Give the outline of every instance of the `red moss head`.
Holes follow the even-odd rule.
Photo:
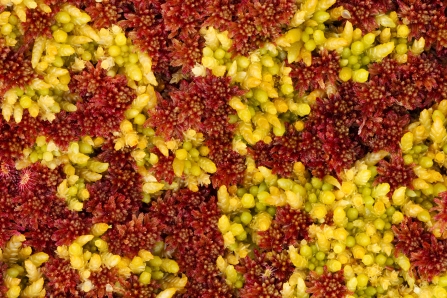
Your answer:
[[[331,86],[335,86],[340,69],[339,60],[339,55],[334,51],[329,52],[324,49],[317,54],[312,56],[312,63],[309,67],[303,62],[291,63],[292,70],[290,74],[295,84],[295,88],[301,97],[305,92],[317,89],[325,89]]]
[[[249,151],[256,162],[258,166],[264,166],[272,169],[273,174],[277,174],[283,177],[291,177],[293,170],[293,164],[300,160],[301,153],[308,153],[311,151],[302,150],[302,137],[291,124],[285,123],[286,129],[286,133],[282,136],[276,136],[270,144],[267,144],[262,141],[260,141],[250,148]]]
[[[274,159],[273,173],[281,175],[283,177],[289,177],[292,175],[294,163],[300,159],[298,157],[300,152],[297,150],[300,148],[294,146],[299,144],[298,141],[298,135],[295,131],[291,132],[294,129],[290,124],[288,132],[283,136],[279,137],[275,137],[273,147],[270,153]]]
[[[433,229],[434,228],[439,228],[441,233],[445,233],[447,226],[447,191],[446,191],[439,193],[437,198],[434,198],[434,202],[436,203],[436,206],[431,209],[430,212],[431,212],[435,211],[436,213],[434,217],[433,217],[435,221]]]
[[[157,294],[159,286],[156,282],[157,281],[152,280],[150,284],[146,285],[141,284],[137,275],[132,274],[124,283],[122,286],[124,287],[124,297],[133,298],[154,298],[158,295]]]
[[[215,197],[211,195],[209,189],[203,188],[197,192],[193,192],[188,189],[182,189],[177,192],[167,192],[164,196],[163,200],[160,199],[152,205],[151,210],[156,217],[164,224],[165,233],[168,235],[178,233],[177,237],[168,237],[170,245],[181,252],[187,249],[203,249],[194,243],[194,241],[206,241],[205,237],[218,248],[217,251],[211,250],[211,246],[208,248],[218,257],[219,253],[223,252],[223,240],[217,228],[217,222],[220,216]],[[184,229],[186,233],[178,232]],[[180,257],[186,257],[181,253]],[[189,236],[193,237],[188,240]]]
[[[179,139],[183,138],[183,133],[187,128],[182,125],[179,118],[178,119],[179,110],[173,102],[172,100],[162,98],[160,94],[157,91],[157,99],[158,103],[156,108],[150,112],[151,116],[146,122],[143,126],[150,126],[155,128],[157,135],[162,136],[166,141],[173,137]]]
[[[89,233],[92,225],[91,218],[89,215],[82,212],[69,211],[67,210],[64,215],[64,216],[58,219],[54,222],[54,226],[56,229],[52,236],[52,240],[54,240],[56,245],[69,245],[73,240],[82,235],[85,235]]]
[[[415,252],[419,251],[422,247],[423,243],[429,242],[430,240],[431,234],[424,229],[423,223],[415,219],[406,216],[399,226],[393,226],[392,228],[395,235],[395,257],[398,253],[402,253],[408,257],[409,257]]]
[[[238,87],[230,85],[230,77],[214,77],[209,70],[205,77],[195,77],[189,82],[183,80],[180,84],[180,89],[171,88],[168,93],[169,99],[161,99],[159,105],[156,110],[152,112],[147,124],[156,127],[156,134],[164,136],[166,140],[172,137],[183,139],[183,132],[189,129],[193,129],[197,131],[202,131],[205,136],[218,137],[234,130],[234,126],[227,122],[229,112],[231,109],[228,104],[229,100],[235,96],[244,94]]]
[[[116,224],[110,229],[107,232],[103,237],[109,244],[110,250],[112,253],[126,256],[132,258],[137,255],[139,250],[143,249],[147,250],[151,250],[156,242],[161,240],[160,236],[162,228],[159,221],[149,214],[140,213],[139,216],[133,215],[131,220],[123,224]]]
[[[248,8],[249,13],[254,15],[259,14],[259,17],[256,17],[256,22],[258,22],[261,27],[261,31],[265,32],[270,29],[269,35],[270,33],[273,38],[276,34],[280,34],[281,30],[284,26],[288,25],[292,17],[297,9],[297,5],[295,1],[287,0],[272,0],[268,1],[264,0],[256,0],[254,1],[249,1],[245,2],[241,1],[240,8],[244,7],[246,9]]]
[[[162,15],[166,28],[170,33],[169,38],[172,38],[180,32],[185,34],[197,34],[198,30],[204,19],[207,13],[207,3],[203,0],[168,0],[163,4],[161,5],[162,11]]]
[[[349,11],[350,16],[348,20],[356,27],[360,28],[364,32],[370,32],[378,28],[379,26],[375,20],[375,16],[380,14],[384,14],[394,9],[395,5],[394,0],[381,0],[377,1],[371,0],[339,0],[334,7],[343,6],[343,8]]]
[[[430,282],[434,277],[446,272],[447,270],[447,241],[437,239],[434,235],[430,235],[430,241],[423,242],[421,247],[416,251],[411,254],[410,260],[413,268],[418,274],[422,278]]]
[[[131,213],[141,207],[142,193],[142,178],[137,171],[135,161],[130,154],[131,150],[126,148],[118,151],[113,149],[112,142],[103,144],[101,148],[102,152],[97,155],[97,160],[103,163],[108,163],[108,167],[107,171],[103,173],[102,179],[94,183],[90,183],[87,187],[90,193],[90,198],[87,204],[88,211],[93,213],[96,216],[106,216],[111,219],[122,218],[123,214],[128,212]],[[105,210],[111,211],[121,207],[126,210],[116,210],[117,214],[101,214]],[[105,206],[109,201],[113,205]]]
[[[162,225],[165,238],[166,249],[178,263],[181,271],[188,276],[188,284],[187,289],[188,297],[231,297],[231,289],[225,284],[215,263],[217,258],[224,253],[223,238],[217,227],[217,223],[220,215],[215,196],[211,195],[211,189],[201,189],[197,192],[193,192],[187,189],[182,189],[176,192],[168,192],[151,206],[151,213],[158,218]]]
[[[445,13],[447,6],[444,1],[436,0],[397,0],[398,8],[398,14],[402,19],[403,23],[408,25],[411,29],[409,39],[413,38],[417,39],[424,37],[427,47],[431,46],[437,50],[447,47],[447,30],[445,26],[447,22],[447,17]]]
[[[54,17],[57,11],[57,7],[53,7],[52,11],[47,13],[42,10],[38,5],[35,9],[27,9],[26,17],[26,21],[20,24],[20,29],[24,35],[24,43],[28,48],[37,37],[42,36],[49,38],[52,38],[51,26],[56,22]]]
[[[35,213],[23,216],[24,211],[20,211],[18,207],[16,210],[21,217],[20,224],[26,225],[24,234],[26,238],[25,244],[32,247],[35,251],[42,251],[50,255],[53,255],[57,247],[56,242],[55,235],[58,230],[55,224],[58,219],[68,217],[67,213],[72,211],[67,210],[66,204],[65,200],[58,198],[54,196],[52,200],[46,200],[47,205],[41,210],[34,209]],[[35,198],[34,198],[39,204],[33,203],[31,199],[28,206],[36,207],[40,207],[41,202]]]
[[[136,46],[141,50],[148,53],[152,60],[154,71],[162,71],[168,61],[168,44],[169,42],[168,33],[165,27],[164,20],[161,16],[161,8],[158,1],[143,1],[134,4],[135,11],[124,14],[125,20],[119,22],[119,25],[125,29],[131,30],[128,35]]]
[[[169,156],[164,156],[159,150],[158,148],[155,148],[151,151],[158,156],[158,161],[150,170],[152,174],[156,177],[158,181],[165,181],[170,184],[173,182],[176,176],[175,176],[172,164],[173,164],[174,158],[175,158],[173,154],[167,155]]]
[[[404,64],[398,64],[394,59],[386,58],[380,62],[372,64],[369,68],[370,74],[370,80],[368,84],[359,84],[356,90],[356,94],[369,110],[370,114],[373,106],[388,107],[394,104],[409,110],[414,110],[420,108],[427,108],[435,102],[442,100],[447,94],[447,84],[441,60],[433,54],[427,53],[416,56],[410,52],[408,55],[408,61]]]
[[[22,88],[30,84],[32,80],[39,77],[34,71],[32,67],[29,55],[27,53],[23,53],[15,51],[12,47],[5,46],[4,41],[0,39],[0,94],[2,98],[4,93],[5,92],[14,87],[20,87]]]
[[[202,50],[204,46],[204,41],[202,37],[196,32],[193,34],[185,34],[187,33],[180,34],[178,39],[173,39],[170,47],[169,48],[170,55],[169,56],[170,61],[170,65],[174,67],[181,67],[183,75],[189,73],[196,63],[200,63],[202,56]]]
[[[235,266],[236,270],[243,274],[245,281],[244,285],[240,292],[241,297],[253,298],[262,297],[273,297],[278,298],[282,297],[281,292],[283,287],[283,283],[287,282],[294,270],[294,266],[291,262],[287,251],[277,252],[260,252],[255,250],[253,260],[248,256],[241,260],[239,265]]]
[[[301,135],[300,147],[299,157],[300,155],[300,160],[311,172],[314,177],[322,178],[326,175],[332,172],[327,166],[327,161],[329,157],[323,149],[323,145],[321,141],[316,134],[308,131],[304,131]]]
[[[206,77],[198,77],[194,78],[191,86],[190,95],[199,94],[202,101],[204,101],[206,109],[204,112],[203,123],[200,129],[204,132],[205,136],[212,137],[225,137],[225,133],[231,132],[235,129],[234,125],[229,123],[228,115],[234,112],[228,103],[232,97],[244,95],[245,91],[241,90],[238,86],[232,85],[230,77],[215,77],[208,69]]]
[[[347,287],[344,279],[343,270],[335,272],[328,272],[327,268],[325,265],[323,275],[318,275],[315,271],[311,271],[308,277],[307,288],[306,292],[312,294],[312,297],[319,298],[327,298],[325,297],[334,298],[345,297],[346,295],[351,294]]]
[[[379,113],[383,110],[390,107],[395,103],[395,99],[389,90],[390,86],[388,87],[386,83],[382,83],[382,78],[372,76],[371,80],[366,84],[353,84],[353,88],[354,92],[353,96],[356,96],[358,103],[358,109],[361,109],[361,113],[366,116],[371,116],[375,114]]]
[[[123,294],[124,290],[119,284],[123,284],[125,282],[123,277],[119,275],[118,270],[115,268],[109,269],[101,266],[101,270],[92,272],[88,279],[92,283],[93,287],[91,290],[84,294],[84,297],[89,298],[94,298],[105,297],[112,298],[117,294]]]
[[[398,187],[403,186],[411,187],[411,182],[416,176],[411,165],[405,165],[402,156],[401,152],[397,152],[399,153],[392,154],[389,161],[385,160],[380,160],[377,169],[378,175],[374,182],[375,184],[384,183],[390,183],[390,194],[392,194]]]
[[[106,71],[101,68],[101,62],[98,62],[95,68],[89,61],[84,70],[78,74],[73,74],[69,86],[71,92],[79,94],[81,99],[77,104],[78,110],[69,116],[79,121],[83,135],[100,136],[111,139],[113,131],[119,131],[119,126],[124,117],[124,112],[128,106],[136,96],[135,91],[127,86],[127,78],[123,75],[117,75],[114,77],[107,76]]]
[[[229,24],[229,29],[230,33],[229,36],[233,39],[232,50],[234,53],[242,55],[247,55],[251,52],[261,47],[267,40],[263,36],[258,33],[257,26],[255,22],[254,18],[245,15],[237,19],[238,20]]]
[[[316,103],[313,105],[311,113],[306,124],[306,130],[301,134],[302,138],[300,150],[302,162],[313,171],[313,174],[319,177],[327,173],[340,173],[343,169],[350,168],[356,160],[362,157],[366,152],[365,147],[359,135],[358,125],[356,121],[360,121],[363,116],[359,111],[361,105],[356,102],[352,83],[346,83],[339,86],[339,93],[324,99],[317,99]],[[313,169],[316,167],[320,169]]]
[[[39,224],[47,225],[53,222],[52,214],[53,209],[57,209],[60,199],[56,197],[57,187],[62,181],[63,177],[59,168],[52,170],[44,166],[39,163],[35,163],[27,168],[18,172],[14,187],[11,193],[16,197],[12,200],[17,204],[15,211],[21,213],[21,221],[24,227],[32,227],[37,228]]]
[[[36,250],[44,252],[50,255],[53,255],[57,248],[57,246],[52,238],[53,235],[56,230],[55,228],[47,226],[43,226],[36,229],[30,228],[24,234],[26,238],[25,244],[29,246]]]
[[[92,213],[93,216],[92,221],[94,223],[101,223],[105,222],[111,224],[119,223],[123,223],[131,219],[133,213],[137,212],[139,208],[137,204],[132,204],[130,199],[121,194],[115,194],[117,195],[112,195],[107,199],[104,195],[97,196],[95,195],[88,200],[86,204],[86,210]],[[110,188],[109,184],[104,182],[98,189]],[[103,202],[102,199],[106,199]]]
[[[91,17],[94,28],[98,29],[111,27],[112,25],[116,24],[120,17],[123,11],[121,7],[120,2],[127,2],[125,1],[108,0],[104,0],[100,2],[94,1],[85,1],[89,3],[88,4],[85,9],[85,10],[89,15]]]
[[[381,111],[370,117],[365,117],[359,128],[359,134],[363,143],[374,151],[383,150],[391,152],[399,152],[399,143],[401,138],[405,131],[406,126],[410,123],[410,116],[408,111],[401,107],[397,106],[392,106],[391,108]]]
[[[273,154],[272,156],[271,151],[273,147],[273,143],[267,144],[263,141],[259,141],[253,146],[249,148],[249,151],[253,158],[257,163],[258,166],[264,166],[270,168],[275,168],[273,167],[278,164],[273,158]],[[292,168],[291,167],[290,172],[294,169]]]
[[[218,188],[222,185],[236,185],[242,183],[246,167],[245,162],[245,158],[238,153],[234,151],[230,148],[223,147],[222,151],[225,153],[224,155],[220,154],[211,154],[210,156],[216,165],[217,169],[216,173],[212,174],[211,180],[214,188]]]
[[[322,143],[322,147],[328,158],[328,164],[330,169],[337,173],[339,173],[345,169],[351,167],[356,160],[362,157],[365,153],[365,149],[358,134],[354,121],[359,114],[356,106],[350,98],[344,92],[339,95],[332,96],[328,99],[317,99],[317,103],[312,111],[306,126],[310,131],[315,132]]]
[[[45,283],[45,289],[47,293],[51,297],[57,297],[67,295],[80,296],[81,294],[77,288],[80,283],[80,277],[77,271],[71,267],[70,262],[71,261],[51,256],[47,262],[45,262],[41,269],[44,276],[49,281]]]
[[[78,140],[82,137],[81,128],[81,124],[76,114],[65,112],[67,111],[62,111],[56,115],[56,117],[51,123],[45,120],[40,122],[43,127],[44,134],[48,139],[52,141],[63,149],[67,149],[70,143]]]
[[[291,245],[297,245],[302,240],[308,238],[308,227],[313,223],[308,213],[299,210],[291,209],[289,205],[282,207],[278,207],[276,211],[276,215],[269,229],[263,232],[260,232],[256,235],[258,236],[257,243],[259,247],[265,250],[274,250],[279,252]]]
[[[240,1],[230,0],[211,0],[213,1],[208,1],[207,5],[209,15],[207,19],[203,24],[203,26],[212,26],[220,31],[224,31],[228,29],[228,26],[236,14],[236,4]]]
[[[200,127],[203,119],[205,115],[207,107],[206,101],[206,97],[208,93],[200,92],[202,90],[197,90],[196,84],[192,82],[182,81],[180,84],[180,89],[178,90],[172,91],[169,95],[173,105],[176,109],[177,113],[177,124],[183,133],[188,129],[193,129],[200,132]],[[157,127],[157,131],[159,129],[163,129],[163,127]]]
[[[296,5],[295,1],[287,0],[274,0],[272,1],[242,1],[236,6],[237,12],[237,19],[228,24],[229,37],[233,39],[232,51],[237,54],[246,55],[250,52],[260,48],[266,42],[272,41],[278,37],[282,33],[282,29],[288,24],[296,10]]]

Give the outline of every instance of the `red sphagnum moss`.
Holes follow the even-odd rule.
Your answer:
[[[296,62],[291,64],[292,70],[290,74],[295,84],[295,88],[301,96],[302,95],[310,90],[321,89],[325,89],[335,85],[338,78],[338,74],[340,70],[339,61],[339,55],[334,51],[329,52],[326,50],[321,50],[318,55],[312,56],[312,63],[309,67],[303,62]]]
[[[94,66],[88,61],[86,69],[79,73],[73,74],[72,79],[69,86],[72,92],[79,94],[81,98],[77,103],[78,110],[70,115],[79,121],[82,135],[101,136],[105,138],[111,138],[111,132],[119,130],[120,123],[124,118],[123,114],[127,107],[136,96],[135,91],[127,86],[127,78],[123,75],[117,75],[114,77],[107,76],[106,71],[101,68],[101,61]],[[102,123],[102,125],[97,125],[97,123]]]
[[[360,29],[365,32],[370,32],[378,28],[379,26],[375,20],[375,16],[391,11],[395,8],[395,1],[391,0],[381,0],[377,1],[369,0],[338,0],[335,6],[341,6],[350,13],[342,15],[354,25]]]
[[[405,217],[405,218],[399,226],[393,226],[392,228],[395,234],[396,239],[395,240],[395,254],[396,256],[399,252],[404,254],[409,257],[415,252],[419,251],[423,247],[423,243],[429,242],[431,237],[429,233],[425,230],[422,222],[413,219],[409,217]]]
[[[259,247],[267,251],[272,250],[279,252],[287,248],[291,245],[298,245],[302,239],[308,239],[308,228],[313,222],[308,214],[300,210],[291,209],[289,205],[282,207],[278,207],[276,210],[276,214],[269,229],[263,232],[259,232],[257,235],[258,238],[257,243]]]
[[[236,6],[237,12],[237,19],[228,24],[229,35],[234,41],[231,49],[238,54],[245,55],[252,51],[262,47],[264,43],[274,41],[282,32],[282,28],[286,26],[290,21],[296,9],[296,2],[288,0],[275,0],[271,1],[242,1]]]
[[[30,57],[26,54],[18,51],[11,47],[6,46],[3,39],[0,39],[0,93],[3,99],[3,94],[8,90],[14,87],[24,87],[30,84],[34,78],[38,78],[38,74],[33,71],[31,64]]]
[[[435,211],[436,213],[434,217],[436,221],[435,227],[440,229],[440,232],[443,233],[446,231],[447,225],[447,191],[446,193],[445,191],[438,194],[437,198],[434,198],[434,202],[437,204],[429,211],[431,212]]]
[[[445,1],[435,0],[398,0],[397,4],[399,7],[399,15],[402,19],[403,23],[406,24],[410,27],[411,31],[409,39],[413,38],[418,39],[423,36],[426,41],[426,45],[440,51],[447,46],[447,16],[444,14],[447,7]]]
[[[125,281],[123,285],[124,289],[124,297],[135,298],[155,298],[157,295],[157,291],[159,287],[158,283],[156,281],[152,281],[150,284],[146,285],[142,284],[139,280],[137,275],[132,274],[129,279]]]
[[[24,43],[26,47],[30,47],[32,43],[37,37],[42,36],[49,38],[52,36],[51,26],[55,23],[55,18],[54,20],[55,13],[59,8],[54,6],[51,12],[47,12],[43,11],[40,7],[33,9],[27,9],[26,17],[26,21],[20,24],[20,28],[24,36]]]
[[[294,268],[286,251],[278,252],[260,252],[255,250],[253,259],[248,256],[241,260],[239,265],[236,266],[236,270],[243,274],[245,281],[244,287],[240,292],[241,297],[251,298],[262,297],[271,297],[278,298],[282,297],[281,292],[284,283],[288,281],[288,279],[293,272]]]
[[[308,288],[306,291],[313,295],[310,297],[321,298],[329,297],[331,298],[344,297],[350,293],[347,287],[344,279],[343,270],[335,272],[329,272],[325,265],[323,274],[320,275],[313,271],[310,272],[308,282]]]
[[[222,279],[216,265],[216,258],[223,253],[224,249],[222,236],[217,227],[217,222],[220,215],[215,198],[209,189],[201,189],[196,193],[186,189],[173,193],[168,193],[152,205],[151,210],[161,223],[163,232],[166,236],[166,250],[179,263],[180,271],[185,273],[190,278],[185,297],[231,297],[231,289]]]
[[[390,183],[390,193],[394,193],[394,191],[401,186],[411,187],[411,183],[416,177],[411,165],[405,165],[402,157],[400,152],[390,156],[390,161],[384,160],[379,161],[377,168],[378,175],[376,179],[375,178],[375,183]]]
[[[447,195],[445,191],[447,90],[447,3],[442,0],[321,0],[317,1],[273,0],[81,0],[1,1],[0,9],[0,243],[0,297],[201,297],[285,297],[408,296],[443,296],[447,266]],[[82,246],[84,268],[73,269],[78,263],[73,254],[77,244],[90,237],[95,237]],[[132,269],[130,263],[136,255],[145,259],[144,268]],[[99,238],[107,242],[107,253],[95,246]],[[89,256],[97,252],[102,262],[99,269]],[[115,267],[105,260],[112,254],[119,262]],[[120,125],[132,123],[132,136]],[[102,172],[95,165],[96,161],[108,165]],[[387,183],[390,189],[386,195],[380,195]],[[367,253],[360,259],[361,243]],[[142,80],[134,80],[139,69]],[[54,76],[67,70],[69,75]],[[258,96],[263,89],[269,96]]]
[[[434,277],[444,273],[447,271],[447,241],[438,239],[432,234],[430,240],[431,241],[423,242],[422,246],[417,251],[412,253],[410,258],[412,265],[413,269],[417,272],[420,277],[430,282]]]
[[[113,298],[114,296],[114,292],[123,294],[123,288],[117,285],[124,284],[124,279],[119,275],[116,268],[109,269],[105,267],[101,267],[100,271],[95,271],[91,273],[88,279],[92,283],[93,287],[91,290],[84,294],[84,297],[89,298],[98,298],[102,297]]]
[[[88,0],[85,5],[86,5],[85,10],[90,16],[92,20],[93,27],[99,29],[104,28],[108,28],[117,23],[121,18],[123,11],[121,6],[128,1],[107,0],[99,1],[101,2],[96,1]]]
[[[62,259],[57,257],[50,257],[49,261],[45,263],[42,269],[42,272],[49,281],[47,287],[47,294],[54,297],[64,297],[67,295],[80,296],[81,294],[77,286],[80,284],[80,277],[77,271],[70,266],[69,260]]]
[[[110,229],[107,232],[103,237],[109,244],[110,250],[112,253],[125,256],[132,258],[137,255],[139,250],[144,249],[150,251],[153,247],[153,245],[161,239],[160,235],[162,227],[159,220],[148,214],[141,213],[137,216],[133,215],[132,219],[124,224],[116,224]]]
[[[286,133],[282,136],[275,137],[271,143],[267,144],[262,141],[257,142],[254,146],[249,149],[258,166],[265,166],[272,169],[273,174],[278,174],[284,177],[291,177],[293,170],[293,164],[301,159],[301,153],[305,154],[311,152],[306,150],[301,150],[303,147],[301,136],[295,129],[293,126],[286,123]],[[312,168],[308,163],[307,165]]]
[[[167,37],[168,34],[165,27],[165,22],[161,15],[161,7],[159,1],[140,1],[135,4],[135,12],[129,12],[124,15],[125,20],[120,21],[119,25],[125,29],[131,30],[128,35],[139,49],[145,52],[147,52],[152,59],[153,66],[156,71],[165,71],[164,69],[168,60],[168,48],[169,40]]]

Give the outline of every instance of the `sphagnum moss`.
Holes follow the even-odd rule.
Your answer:
[[[396,1],[288,0],[248,1],[149,1],[4,1],[0,1],[0,105],[0,296],[9,298],[58,296],[83,297],[261,297],[447,297],[446,230],[447,78],[444,5],[440,0]]]

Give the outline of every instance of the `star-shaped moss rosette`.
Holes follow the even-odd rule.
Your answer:
[[[327,297],[447,297],[447,38],[447,4],[440,0],[353,0],[124,0],[0,0],[0,297],[282,297],[286,298]]]

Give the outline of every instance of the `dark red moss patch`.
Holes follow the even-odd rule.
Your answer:
[[[101,68],[101,61],[94,66],[90,63],[86,63],[86,67],[80,74],[72,74],[72,79],[69,86],[71,92],[79,94],[81,100],[77,102],[77,111],[71,114],[72,119],[79,120],[82,135],[101,136],[105,138],[111,138],[112,131],[119,131],[119,126],[124,117],[124,112],[128,106],[136,96],[135,91],[127,86],[127,78],[123,75],[117,75],[114,77],[107,76],[106,71]]]
[[[225,282],[216,265],[217,257],[224,254],[223,238],[217,227],[217,222],[220,216],[215,196],[211,194],[211,189],[201,189],[195,193],[187,189],[182,189],[176,192],[167,192],[164,197],[153,203],[151,209],[152,213],[161,223],[161,229],[165,237],[166,251],[176,260],[180,267],[180,271],[188,275],[188,283],[183,297],[232,297],[232,290]]]
[[[374,183],[385,183],[385,182],[390,184],[390,194],[392,194],[395,190],[401,186],[405,186],[410,187],[412,180],[416,178],[416,176],[411,166],[405,165],[400,151],[398,154],[394,154],[391,156],[389,161],[385,160],[380,160],[377,169],[378,175]]]
[[[430,212],[435,211],[436,213],[434,217],[435,222],[436,220],[436,224],[440,229],[441,233],[445,233],[447,226],[447,192],[443,192],[439,193],[437,198],[434,198],[434,202],[436,203],[436,206],[431,209]]]
[[[55,257],[51,257],[42,267],[42,272],[47,280],[48,280],[45,284],[45,288],[48,295],[55,297],[64,297],[67,295],[80,296],[80,291],[78,290],[78,286],[80,283],[80,277],[76,269],[71,268],[70,261]]]
[[[307,288],[306,292],[312,294],[311,298],[312,297],[319,298],[324,298],[329,297],[333,298],[344,297],[350,293],[347,288],[342,270],[335,272],[328,272],[327,268],[325,265],[323,275],[318,275],[315,271],[311,271],[308,277]]]
[[[281,292],[284,282],[287,282],[294,270],[294,266],[291,262],[287,251],[277,252],[260,252],[255,250],[255,255],[253,259],[248,256],[241,260],[239,265],[236,266],[236,270],[243,274],[245,281],[244,286],[240,291],[241,297],[253,298],[260,297],[271,297],[278,298],[282,297]]]
[[[399,252],[409,256],[413,253],[421,249],[424,242],[430,241],[430,233],[425,230],[422,222],[413,219],[409,217],[405,217],[405,218],[399,226],[393,226],[392,228],[396,237],[395,242],[395,246],[396,248],[395,253],[396,257]]]
[[[30,84],[33,79],[38,78],[38,76],[32,68],[30,58],[26,53],[19,52],[15,50],[11,47],[6,46],[3,39],[0,39],[0,94],[3,102],[3,94],[8,90],[14,87],[24,87]]]
[[[305,211],[291,209],[287,204],[286,206],[277,208],[275,217],[271,224],[270,228],[268,230],[257,233],[259,247],[265,250],[273,250],[280,253],[283,249],[287,249],[291,245],[298,245],[300,241],[308,238],[308,227],[313,223],[308,213],[304,212]]]
[[[339,55],[334,51],[329,52],[324,49],[317,54],[312,53],[312,63],[309,67],[302,61],[290,64],[292,70],[290,74],[295,84],[295,89],[301,97],[305,92],[309,92],[316,89],[325,89],[331,86],[335,86],[340,69],[339,60]]]
[[[129,279],[126,280],[122,286],[124,287],[124,297],[135,298],[155,298],[157,295],[158,290],[159,286],[154,280],[149,284],[148,285],[144,285],[140,283],[137,275],[132,274]]]
[[[297,8],[295,1],[287,0],[274,0],[272,1],[242,1],[237,6],[237,19],[228,24],[229,35],[234,41],[232,47],[232,51],[237,54],[246,55],[251,51],[258,49],[266,42],[272,41],[282,33],[282,29],[286,27]]]
[[[125,29],[129,30],[128,35],[140,50],[148,53],[152,60],[154,70],[158,72],[161,71],[166,71],[168,60],[168,45],[169,41],[165,23],[161,15],[161,7],[159,1],[135,1],[134,10],[124,14],[125,20],[120,21],[119,25]]]
[[[44,12],[39,6],[34,9],[27,9],[26,18],[26,22],[20,24],[20,28],[24,36],[24,45],[29,48],[37,37],[42,36],[49,38],[52,38],[51,26],[56,22],[54,17],[58,8],[54,6],[51,12]]]
[[[427,47],[432,47],[438,51],[442,51],[443,48],[447,47],[447,18],[445,11],[447,8],[445,1],[435,0],[397,0],[398,10],[398,14],[402,19],[404,24],[407,24],[411,29],[409,37],[409,41],[413,38],[417,39],[424,37]]]
[[[338,0],[334,7],[344,6],[342,7],[350,12],[350,16],[349,21],[356,27],[360,28],[364,33],[373,31],[379,27],[375,20],[375,16],[380,14],[384,14],[395,9],[395,5],[394,1],[390,0],[381,0],[377,1],[371,0]]]

